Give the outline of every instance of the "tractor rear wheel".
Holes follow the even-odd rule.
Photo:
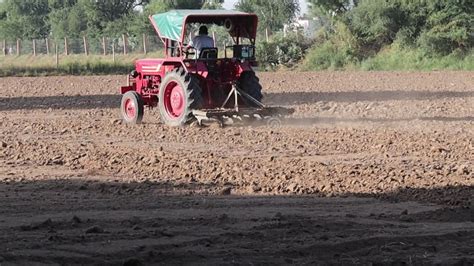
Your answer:
[[[143,101],[141,97],[137,92],[133,91],[128,91],[122,96],[121,105],[121,112],[123,119],[126,123],[134,124],[138,124],[142,121],[144,113],[144,105]]]
[[[262,91],[262,87],[260,83],[258,78],[253,71],[246,71],[241,74],[241,76],[237,82],[237,85],[239,89],[245,92],[260,102],[262,101],[263,97]],[[259,107],[255,103],[249,100],[245,100],[246,103],[252,107]]]
[[[165,124],[171,126],[183,126],[192,121],[193,117],[192,110],[200,109],[203,104],[202,91],[200,86],[198,77],[195,76],[188,73],[182,68],[178,68],[166,74],[161,84],[159,94],[159,102],[158,104],[161,117]]]

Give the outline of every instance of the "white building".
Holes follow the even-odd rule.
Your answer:
[[[317,30],[323,26],[322,22],[319,18],[315,17],[310,19],[306,18],[301,18],[297,19],[294,23],[284,25],[284,31],[285,35],[287,31],[298,31],[302,32],[305,36],[309,38],[313,38],[315,35]]]

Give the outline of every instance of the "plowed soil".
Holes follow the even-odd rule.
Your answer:
[[[315,73],[281,72],[260,74],[266,104],[295,108],[295,113],[279,128],[260,125],[170,128],[162,124],[157,110],[145,110],[144,124],[131,126],[122,124],[119,113],[120,97],[117,89],[127,81],[122,76],[76,77],[0,78],[0,265],[21,264],[246,264],[436,264],[474,265],[474,72],[325,72]]]

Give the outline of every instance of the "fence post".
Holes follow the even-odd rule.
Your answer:
[[[87,57],[88,55],[88,49],[86,36],[83,36],[84,48],[84,52]]]
[[[265,29],[266,42],[269,42],[269,35],[268,28]]]
[[[7,53],[6,40],[3,40],[3,54],[5,57]]]
[[[68,41],[66,36],[64,39],[64,51],[65,55],[66,55],[70,54],[68,52]]]
[[[127,39],[125,34],[122,35],[123,43],[123,54],[126,55],[127,55]]]
[[[113,61],[115,64],[115,42],[112,42],[112,53]]]
[[[49,39],[50,38],[45,38],[46,48],[46,52],[48,56],[50,54]]]
[[[21,43],[20,39],[17,39],[17,56],[20,56],[21,54]]]
[[[227,41],[224,41],[224,58],[227,58]]]
[[[216,42],[217,44],[215,32],[214,30],[212,33],[213,43],[214,41],[214,47],[216,47]]]
[[[102,41],[103,55],[105,56],[107,53],[106,45],[106,41],[105,37],[102,37]]]
[[[143,47],[144,53],[146,56],[147,52],[147,43],[146,34],[143,34]]]
[[[55,57],[56,69],[59,69],[59,58],[58,49],[58,45],[56,41],[55,43]]]
[[[34,38],[32,41],[33,55],[34,56],[36,56],[36,41]]]

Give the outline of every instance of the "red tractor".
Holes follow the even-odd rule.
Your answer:
[[[144,113],[144,106],[159,108],[162,121],[169,126],[182,126],[196,120],[200,125],[204,120],[216,121],[223,125],[228,121],[248,119],[265,119],[271,124],[280,124],[279,117],[291,114],[293,110],[276,107],[266,107],[261,103],[262,97],[262,87],[252,68],[257,65],[255,57],[255,43],[258,19],[256,15],[233,11],[217,10],[175,10],[168,12],[150,16],[150,20],[163,43],[166,57],[162,59],[144,59],[136,61],[136,69],[129,74],[129,85],[121,88],[122,97],[121,110],[124,121],[128,123],[140,123]],[[189,46],[186,36],[198,25],[216,25],[224,27],[232,38],[233,44],[225,47],[223,52],[219,53],[218,48],[204,48],[197,54],[197,50]],[[227,57],[228,51],[232,55]],[[224,54],[224,58],[218,55]]]

